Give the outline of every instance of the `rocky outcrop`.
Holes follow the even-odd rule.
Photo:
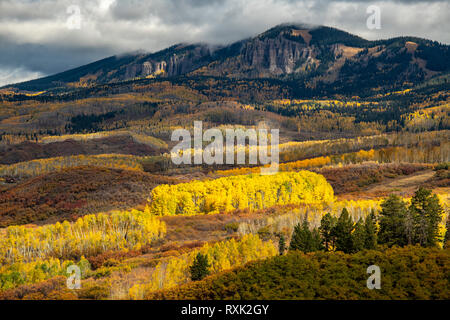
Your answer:
[[[141,57],[134,62],[128,65],[124,76],[125,79],[156,76],[176,76],[186,74],[202,66],[211,60],[211,51],[209,47],[205,45],[198,45],[186,46],[180,45],[172,51],[164,55],[150,54]]]
[[[183,44],[174,46],[152,54],[133,54],[116,57],[110,57],[91,64],[41,79],[29,81],[16,86],[19,89],[40,91],[67,83],[75,83],[82,79],[86,85],[144,78],[202,75],[233,78],[273,78],[282,79],[301,78],[303,83],[308,86],[314,86],[318,83],[352,82],[359,85],[364,82],[367,87],[397,83],[418,83],[423,80],[450,71],[450,47],[423,39],[408,37],[403,37],[386,40],[369,41],[337,29],[326,27],[309,28],[297,25],[282,25],[273,28],[255,37],[237,42],[227,46],[213,48],[204,44],[189,45]]]

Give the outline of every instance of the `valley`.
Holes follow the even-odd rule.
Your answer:
[[[0,299],[84,299],[89,300],[116,299],[449,299],[449,260],[450,124],[450,46],[422,38],[406,37],[370,41],[335,28],[284,24],[253,37],[227,45],[178,44],[158,52],[113,56],[57,74],[0,88]],[[172,150],[178,142],[171,138],[174,130],[185,129],[193,140],[194,121],[201,121],[204,130],[279,129],[279,172],[270,176],[261,174],[267,163],[250,163],[248,142],[233,144],[233,154],[244,149],[245,164],[174,164]],[[386,275],[382,289],[371,291],[365,286],[367,265],[379,263]],[[67,288],[67,268],[74,265],[81,272],[80,289]]]

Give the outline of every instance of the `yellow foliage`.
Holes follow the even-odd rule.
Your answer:
[[[239,240],[232,239],[227,241],[219,242],[212,245],[207,244],[198,250],[194,250],[187,254],[171,258],[167,261],[162,261],[156,266],[149,282],[144,284],[135,284],[129,291],[129,295],[131,299],[143,299],[149,293],[161,289],[170,288],[188,282],[190,278],[189,268],[192,264],[196,255],[200,252],[208,257],[211,272],[215,273],[245,264],[250,261],[267,258],[276,255],[278,252],[272,241],[264,242],[256,235],[249,234],[244,236]]]
[[[163,236],[166,231],[165,224],[149,212],[148,208],[143,212],[135,210],[120,212],[114,212],[110,214],[86,215],[73,223],[65,222],[33,228],[22,226],[13,226],[6,228],[5,233],[0,238],[0,264],[20,262],[27,262],[37,259],[45,259],[49,257],[65,258],[86,255],[94,255],[109,250],[119,250],[128,248],[132,249],[139,245],[148,243]]]
[[[151,212],[157,215],[171,215],[182,214],[187,215],[215,213],[229,211],[235,209],[261,209],[280,204],[318,203],[324,201],[331,201],[334,196],[332,188],[323,176],[309,171],[302,171],[298,172],[286,172],[273,175],[249,175],[235,176],[203,181],[195,181],[174,185],[161,185],[153,189],[151,196]]]

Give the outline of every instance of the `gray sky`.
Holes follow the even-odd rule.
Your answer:
[[[389,1],[325,0],[166,0],[0,0],[0,85],[22,81],[67,70],[108,56],[141,49],[153,52],[179,42],[205,42],[215,44],[225,44],[260,33],[280,23],[293,22],[333,26],[369,39],[376,39],[407,35],[422,37],[450,44],[450,1],[393,0]],[[377,5],[381,10],[381,29],[369,30],[365,24],[369,15],[366,11],[369,5]],[[80,11],[80,20],[76,14],[77,7]],[[80,21],[78,30],[76,21]]]

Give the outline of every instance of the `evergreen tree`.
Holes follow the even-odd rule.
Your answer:
[[[297,250],[304,251],[305,253],[306,244],[308,241],[309,236],[310,238],[310,233],[308,223],[306,219],[305,219],[303,223],[298,223],[294,228],[293,233],[291,239],[289,250]]]
[[[407,217],[408,211],[406,205],[400,197],[396,195],[391,195],[386,199],[385,199],[381,205],[382,209],[380,213],[380,230],[378,235],[378,239],[380,243],[390,246],[394,245],[403,246],[407,244],[407,239],[405,229],[405,222]]]
[[[375,249],[377,245],[376,223],[376,219],[375,214],[372,210],[371,214],[366,217],[365,222],[365,239],[364,248],[369,249]]]
[[[297,224],[294,229],[291,239],[289,250],[299,250],[306,253],[315,251],[320,250],[321,246],[320,241],[321,243],[320,234],[316,228],[312,233],[309,228],[309,224],[306,217],[302,224]]]
[[[353,251],[356,252],[363,250],[365,248],[366,238],[366,231],[364,222],[360,218],[355,225],[354,230],[354,232],[350,235],[352,235],[352,239]]]
[[[310,250],[311,252],[316,251],[323,250],[322,240],[320,234],[319,230],[316,227],[311,233]]]
[[[283,255],[286,249],[286,245],[285,238],[283,234],[281,234],[279,238],[279,251],[280,255]]]
[[[353,251],[352,233],[354,226],[354,224],[346,208],[345,207],[342,211],[334,229],[334,234],[336,238],[336,250],[346,252],[344,253],[349,253]]]
[[[441,216],[443,212],[443,209],[440,204],[437,195],[433,194],[431,190],[420,187],[412,198],[409,210],[410,213],[414,222],[414,237],[415,242],[423,246],[431,247],[436,246],[439,240],[438,235],[439,222],[441,221]]]
[[[199,252],[195,258],[193,263],[190,267],[191,280],[195,281],[202,280],[202,279],[210,274],[210,264],[208,263],[208,259],[207,255],[204,255]]]
[[[450,247],[450,213],[447,218],[446,225],[446,232],[444,240],[444,248],[446,248],[446,249]]]
[[[319,229],[320,234],[322,238],[322,243],[326,251],[329,251],[335,244],[335,240],[333,232],[333,229],[336,223],[336,220],[329,212],[322,217]]]

